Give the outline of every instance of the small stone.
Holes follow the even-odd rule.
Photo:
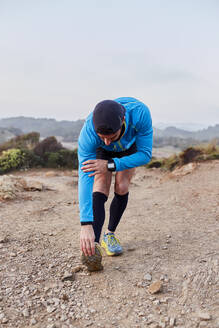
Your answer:
[[[75,275],[72,271],[72,273],[66,271],[63,276],[62,279],[62,281],[74,281],[75,279]]]
[[[175,321],[176,321],[174,317],[171,317],[169,323],[170,327],[174,327],[175,323]]]
[[[96,313],[96,310],[94,308],[90,308],[89,310],[91,314],[92,312],[92,314]]]
[[[146,275],[145,273],[144,279],[148,281],[151,281],[152,279],[152,278],[151,274],[147,273]]]
[[[166,323],[164,322],[159,322],[159,323],[158,327],[161,328],[166,328]]]
[[[200,322],[198,327],[201,328],[207,328],[207,326],[205,321],[202,321]]]
[[[48,306],[47,308],[47,312],[50,313],[54,312],[56,309],[56,308],[52,306]]]
[[[62,322],[67,320],[68,319],[66,315],[62,315],[60,319],[61,322],[62,320]]]
[[[149,286],[148,290],[150,294],[154,294],[160,292],[163,286],[161,281],[157,280],[159,281],[157,281],[153,283]]]
[[[76,273],[80,271],[83,271],[84,267],[81,265],[79,265],[75,267],[72,269],[73,274],[74,273]]]
[[[4,324],[8,323],[8,320],[5,316],[2,320],[3,325]]]
[[[54,306],[58,306],[60,302],[61,301],[57,298],[53,298]]]
[[[127,248],[127,251],[131,252],[136,250],[136,247],[130,246]]]
[[[17,254],[13,252],[11,253],[10,254],[11,257],[16,257],[17,255]]]
[[[155,300],[154,302],[153,300],[153,304],[157,306],[158,304],[159,306],[160,302],[159,300]]]
[[[160,300],[160,304],[161,303],[167,304],[168,302],[168,298],[161,298]]]
[[[162,248],[163,250],[167,250],[169,248],[167,246],[163,246]]]
[[[52,323],[53,324],[50,324],[46,327],[49,328],[57,328],[56,324]]]
[[[31,326],[32,325],[35,325],[37,322],[38,321],[34,318],[33,317],[30,321]]]
[[[24,317],[29,317],[30,315],[29,310],[28,309],[24,309],[22,313]]]
[[[201,320],[206,320],[207,321],[212,319],[211,315],[209,313],[200,311],[196,314],[198,314],[198,318]]]
[[[63,294],[62,297],[63,300],[65,301],[69,301],[69,296],[67,294]]]

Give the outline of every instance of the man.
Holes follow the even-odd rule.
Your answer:
[[[79,168],[79,200],[81,225],[80,246],[83,254],[88,257],[94,255],[95,251],[95,242],[99,243],[101,233],[105,218],[105,210],[104,206],[109,194],[112,177],[112,172],[115,171],[115,176],[114,197],[110,206],[110,213],[108,229],[104,235],[101,245],[105,248],[107,255],[117,255],[122,253],[122,247],[115,235],[115,231],[123,214],[128,202],[129,186],[134,173],[135,167],[146,164],[150,161],[152,153],[153,131],[151,117],[148,107],[141,102],[134,98],[127,97],[123,97],[113,100],[105,100],[97,104],[94,110],[87,118],[79,136],[78,148]]]

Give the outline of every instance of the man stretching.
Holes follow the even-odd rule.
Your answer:
[[[134,175],[135,167],[146,164],[150,161],[152,153],[153,133],[151,116],[148,107],[137,99],[128,97],[123,97],[113,100],[104,100],[97,104],[93,112],[88,116],[80,133],[78,145],[79,171],[79,200],[81,227],[80,240],[80,246],[82,251],[85,256],[92,256],[95,252],[95,242],[99,243],[102,229],[105,219],[105,203],[108,199],[112,176],[112,172],[115,172],[114,198],[111,203],[108,228],[103,237],[101,244],[105,249],[108,255],[117,255],[122,253],[122,247],[119,241],[115,236],[115,232],[128,203],[129,187],[131,179]]]

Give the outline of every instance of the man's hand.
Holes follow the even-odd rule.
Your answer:
[[[95,160],[88,160],[82,163],[84,165],[81,169],[84,171],[82,172],[87,172],[94,171],[93,173],[89,175],[89,177],[93,176],[97,174],[103,173],[107,173],[108,171],[108,170],[107,166],[108,162],[107,160],[97,159]]]
[[[95,236],[94,232],[93,227],[92,225],[83,225],[82,227],[81,225],[80,242],[80,247],[85,256],[90,256],[95,254],[95,245],[94,240],[95,242]]]

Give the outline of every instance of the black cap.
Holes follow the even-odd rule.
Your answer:
[[[109,100],[105,100],[100,102],[96,105],[96,106],[93,112],[93,119],[94,127],[96,132],[102,134],[107,135],[115,133],[121,128],[123,120],[125,113],[125,108],[120,104],[115,101]]]

